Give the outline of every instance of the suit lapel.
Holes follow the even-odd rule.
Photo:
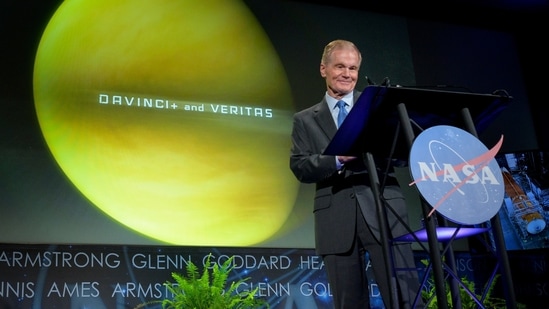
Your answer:
[[[315,110],[315,119],[320,128],[323,130],[327,137],[331,140],[337,132],[337,127],[334,122],[333,117],[330,110],[325,98],[320,102]],[[361,94],[361,91],[354,91],[353,98],[354,102],[356,102]]]
[[[327,103],[324,98],[317,106],[318,106],[315,112],[315,120],[319,126],[325,133],[329,140],[331,140],[335,134],[337,130],[337,128],[334,122],[331,112]]]

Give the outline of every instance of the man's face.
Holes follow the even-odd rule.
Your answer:
[[[353,49],[338,49],[333,51],[329,61],[325,64],[321,64],[320,69],[321,76],[325,78],[327,86],[327,90],[329,95],[336,98],[340,98],[354,90],[358,77],[360,62],[358,53]]]

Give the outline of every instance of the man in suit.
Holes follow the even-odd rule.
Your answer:
[[[395,272],[399,281],[394,284],[399,292],[390,291],[391,274],[386,271],[386,262],[393,266],[392,261],[386,261],[380,237],[379,221],[374,196],[372,192],[364,162],[361,157],[322,155],[324,151],[337,131],[339,108],[337,102],[342,100],[346,103],[345,112],[349,112],[361,93],[355,89],[362,60],[361,53],[352,42],[344,40],[334,40],[325,47],[320,64],[320,75],[325,79],[327,90],[321,102],[294,114],[290,167],[297,179],[304,183],[316,183],[314,203],[315,235],[316,254],[322,256],[326,269],[335,307],[339,309],[352,308],[369,308],[368,278],[366,278],[365,252],[369,254],[375,278],[386,308],[396,309],[388,301],[392,292],[400,308],[410,308],[419,289],[419,281],[416,273],[411,271]],[[395,178],[389,177],[383,189],[383,201],[389,203],[402,219],[407,222],[406,203]],[[409,244],[403,244],[392,250],[394,263],[399,267],[414,267],[413,253]],[[392,213],[388,211],[388,227],[395,237],[404,234],[407,230]]]

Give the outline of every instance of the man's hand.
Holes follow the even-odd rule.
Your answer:
[[[345,164],[358,158],[355,156],[337,156],[338,161],[342,164]]]

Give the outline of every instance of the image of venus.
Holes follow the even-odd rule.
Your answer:
[[[106,215],[138,233],[167,244],[241,246],[259,244],[275,237],[291,215],[299,186],[287,167],[293,106],[289,85],[279,58],[265,33],[249,9],[240,1],[190,1],[172,0],[140,1],[82,0],[63,2],[46,26],[37,51],[33,77],[35,108],[42,133],[55,161],[76,189]]]

